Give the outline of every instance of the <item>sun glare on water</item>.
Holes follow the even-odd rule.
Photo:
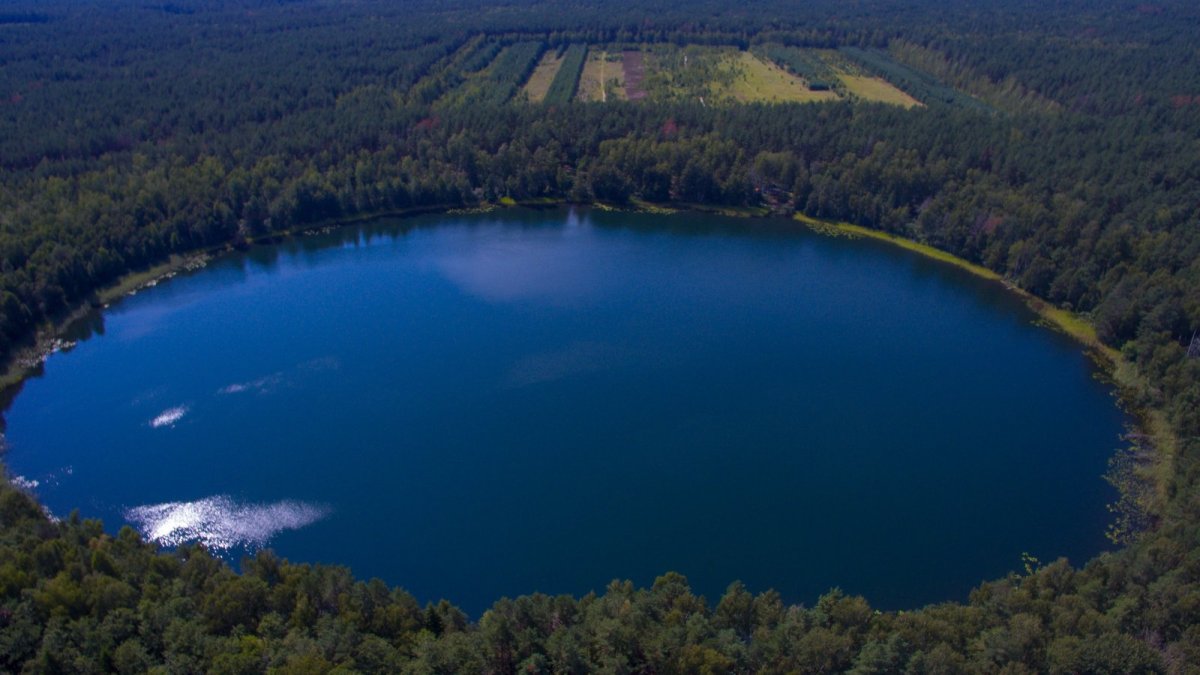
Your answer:
[[[279,532],[301,528],[325,518],[331,511],[327,506],[287,500],[266,504],[244,504],[235,502],[228,496],[221,495],[190,502],[169,502],[135,507],[126,511],[125,516],[148,539],[165,546],[175,546],[189,542],[199,542],[211,549],[228,550],[237,547],[257,548],[264,546]]]

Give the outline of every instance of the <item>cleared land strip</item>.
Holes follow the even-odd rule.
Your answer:
[[[548,51],[543,57],[524,86],[523,91],[530,102],[537,103],[542,102],[546,97],[552,83],[556,78],[564,59],[561,53]]]
[[[768,43],[745,52],[730,46],[623,45],[620,52],[578,43],[546,52],[543,42],[520,42],[503,47],[503,40],[474,38],[443,63],[442,69],[421,81],[409,95],[419,101],[444,105],[475,104],[498,105],[514,97],[532,102],[559,103],[575,101],[643,100],[693,100],[708,105],[761,102],[817,102],[844,99],[884,103],[910,108],[924,105],[923,101],[984,108],[984,103],[946,85],[929,74],[893,61],[886,52],[853,48],[808,49]]]
[[[836,50],[812,50],[767,43],[756,50],[759,56],[770,60],[791,74],[804,80],[811,94],[821,94],[823,98],[809,100],[828,100],[850,97],[866,101],[887,103],[908,108],[921,105],[920,101],[888,81],[865,69]]]
[[[842,47],[836,52],[840,56],[844,56],[864,71],[861,75],[877,75],[875,79],[886,78],[887,82],[897,84],[913,96],[925,102],[938,101],[952,106],[989,110],[990,106],[964,93],[943,84],[933,76],[895,61],[885,52],[854,47]],[[846,70],[857,70],[847,66]]]
[[[831,91],[836,88],[838,81],[837,73],[815,52],[787,46],[776,43],[768,43],[754,48],[754,53],[762,59],[776,64],[788,72],[802,79],[810,91]]]
[[[628,99],[632,101],[647,98],[647,93],[643,85],[646,65],[645,54],[637,50],[625,50],[622,55],[622,69],[624,77],[625,91]]]
[[[723,93],[740,102],[814,102],[834,100],[838,99],[838,94],[826,87],[813,90],[809,83],[775,64],[764,60],[749,52],[739,52],[726,56],[720,66],[732,72],[732,80]]]
[[[588,51],[575,100],[604,102],[609,100],[626,98],[624,80],[623,59],[622,54],[593,49]]]
[[[852,75],[841,73],[839,77],[848,92],[861,99],[868,101],[886,103],[908,108],[923,106],[921,102],[881,78],[858,75]]]

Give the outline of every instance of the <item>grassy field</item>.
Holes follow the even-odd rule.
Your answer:
[[[849,93],[859,98],[867,101],[887,103],[908,108],[924,105],[917,100],[881,78],[839,73],[839,78]]]
[[[885,103],[910,108],[924,104],[882,78],[872,76],[834,50],[817,50],[816,52],[830,67],[836,75],[845,91],[850,95],[864,101]]]
[[[993,110],[990,105],[950,86],[928,72],[922,71],[897,61],[889,53],[878,50],[846,46],[838,48],[837,53],[862,72],[851,73],[882,78],[902,89],[909,94],[927,104],[934,102],[983,111]]]
[[[576,96],[576,101],[606,101],[614,98],[624,100],[626,97],[624,89],[624,73],[621,54],[592,48],[588,53],[580,79]]]
[[[804,80],[787,72],[774,63],[767,62],[748,52],[740,51],[723,54],[720,63],[721,68],[732,73],[732,83],[722,88],[721,93],[740,102],[813,102],[835,100],[839,97],[834,91],[810,91]]]
[[[699,101],[707,105],[760,102],[805,103],[844,99],[877,102],[912,108],[924,103],[836,50],[787,48],[830,80],[831,89],[812,91],[802,72],[761,51],[753,53],[732,47],[659,45],[625,46],[624,51],[588,48],[573,99],[579,101],[633,100],[638,99]],[[506,74],[493,73],[503,61],[510,60],[515,46],[504,48],[476,40],[452,60],[448,70],[455,70],[459,85],[449,80],[445,100],[499,100],[508,96],[501,90],[508,86]],[[566,57],[573,52],[560,49],[543,53],[527,79],[512,91],[517,99],[543,103],[566,62],[579,63]],[[462,62],[495,56],[490,63],[476,70],[469,70]],[[578,53],[587,48],[581,44],[572,46]]]
[[[650,97],[656,100],[698,100],[707,105],[719,105],[753,102],[813,102],[837,100],[840,92],[830,90],[811,91],[803,78],[758,55],[732,47],[689,46],[681,48],[670,45],[657,45],[647,54],[645,70],[645,87]]]
[[[530,102],[538,103],[543,101],[549,88],[562,64],[563,58],[554,51],[547,51],[522,89],[522,91]]]

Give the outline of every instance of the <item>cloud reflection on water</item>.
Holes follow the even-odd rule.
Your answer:
[[[533,300],[564,307],[578,306],[582,302],[603,296],[614,280],[606,271],[606,265],[595,259],[596,252],[586,247],[564,247],[561,242],[578,234],[577,229],[588,227],[580,221],[575,220],[566,227],[531,230],[498,225],[474,227],[456,232],[456,245],[446,248],[451,251],[435,259],[434,265],[440,273],[467,293],[490,302],[506,302]]]

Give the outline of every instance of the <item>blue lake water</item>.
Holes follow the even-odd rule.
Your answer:
[[[584,594],[620,577],[644,586],[669,569],[681,572],[712,601],[736,578],[756,592],[775,587],[786,601],[809,604],[834,585],[888,610],[965,597],[972,585],[1019,568],[1022,552],[1081,563],[1103,549],[1110,489],[1101,478],[1126,420],[1076,344],[1033,323],[1034,315],[999,285],[875,241],[824,238],[786,221],[746,221],[692,214],[653,216],[566,209],[420,217],[339,230],[227,256],[117,303],[95,322],[99,334],[48,360],[43,376],[27,382],[7,413],[8,465],[59,516],[75,508],[115,530],[128,521],[166,543],[198,537],[236,557],[263,544],[294,561],[345,564],[359,577],[379,576],[427,601],[446,597],[476,616],[497,598],[533,592]]]

